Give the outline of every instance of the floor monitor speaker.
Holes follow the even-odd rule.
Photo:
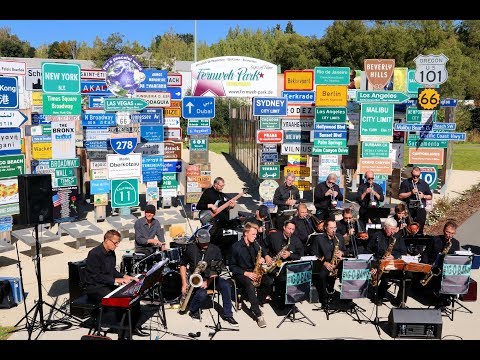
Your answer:
[[[18,184],[19,202],[20,214],[19,221],[21,225],[32,225],[48,223],[53,223],[52,181],[50,174],[26,174],[18,176]]]

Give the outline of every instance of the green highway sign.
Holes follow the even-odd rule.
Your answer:
[[[188,119],[188,127],[210,127],[210,119]]]
[[[208,149],[208,138],[206,137],[199,138],[191,137],[190,140],[190,151],[207,151]]]
[[[48,160],[48,167],[51,168],[58,169],[56,168],[61,168],[80,167],[80,159],[78,158],[73,158],[71,159],[62,159]]]
[[[347,121],[347,111],[346,107],[315,107],[315,123],[322,122],[328,122],[341,123]]]
[[[350,67],[315,67],[314,71],[315,77],[315,85],[349,85],[350,81]]]
[[[74,168],[56,168],[55,171],[55,177],[58,178],[63,178],[72,177],[76,176],[76,169]]]
[[[73,95],[51,94],[43,94],[43,115],[81,115],[81,95]]]
[[[137,206],[139,202],[138,179],[134,178],[135,179],[119,179],[111,180],[111,204],[112,208],[127,207]]]
[[[393,136],[394,108],[394,104],[376,103],[364,104],[361,107],[360,126],[360,135],[387,136]]]
[[[347,145],[347,139],[314,139],[314,147],[346,147]]]
[[[259,170],[259,177],[262,179],[280,179],[280,165],[260,165]]]
[[[420,148],[447,148],[448,146],[448,140],[444,140],[420,139],[420,135],[413,134],[409,134],[408,137],[407,146],[411,147]]]
[[[394,91],[357,91],[356,100],[357,102],[364,103],[380,102],[385,103],[401,103],[409,99],[408,95],[402,92]]]
[[[19,175],[25,174],[25,155],[21,154],[16,154],[14,155],[10,155],[0,156],[0,178],[15,177]]]
[[[53,185],[51,185],[55,188],[62,187],[77,186],[77,178],[75,177],[66,177],[62,178],[57,178],[53,179]]]
[[[104,100],[104,111],[139,111],[147,107],[148,102],[142,99],[136,98],[117,98],[113,97],[109,98],[107,96]]]
[[[322,155],[327,154],[344,155],[348,155],[348,147],[318,147],[314,146],[312,150],[312,155]]]
[[[409,123],[419,123],[417,124],[429,122],[431,121],[436,122],[437,118],[437,111],[435,110],[420,110],[415,107],[407,107],[406,112],[406,122]]]
[[[259,128],[262,129],[273,129],[280,130],[281,128],[281,118],[277,117],[260,117],[260,123]]]
[[[55,94],[81,94],[81,77],[80,79],[81,72],[79,64],[51,63],[44,62],[42,65],[42,90],[44,93]]]
[[[176,173],[163,173],[162,176],[162,180],[158,183],[159,187],[163,190],[172,189],[177,189],[178,185],[178,182],[176,178]]]
[[[362,157],[369,158],[389,158],[390,148],[390,143],[388,142],[362,142]]]

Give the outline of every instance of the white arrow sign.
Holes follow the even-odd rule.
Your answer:
[[[0,128],[14,128],[19,127],[23,124],[28,120],[28,117],[21,112],[17,110],[14,110],[10,111],[0,111]]]

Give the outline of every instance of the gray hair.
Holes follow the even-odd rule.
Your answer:
[[[338,177],[337,178],[337,174],[334,173],[330,173],[327,177],[327,180],[335,179],[335,181]]]
[[[393,218],[388,217],[384,222],[383,227],[383,228],[390,227],[396,228],[398,224],[397,225],[397,221]]]

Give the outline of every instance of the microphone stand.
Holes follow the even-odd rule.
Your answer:
[[[182,200],[181,200],[179,195],[177,193],[177,199],[181,206],[182,206],[183,212],[184,210],[186,220],[192,234],[194,233],[193,229],[191,225],[188,217],[183,203]]]
[[[376,277],[376,283],[374,296],[376,309],[375,310],[375,318],[373,322],[379,336],[381,335],[379,323],[379,319],[378,310],[379,306],[378,304],[379,300],[378,298],[379,278],[381,260],[377,260],[377,270],[375,275]],[[379,241],[377,236],[376,240],[377,244],[377,257],[379,253]]]

